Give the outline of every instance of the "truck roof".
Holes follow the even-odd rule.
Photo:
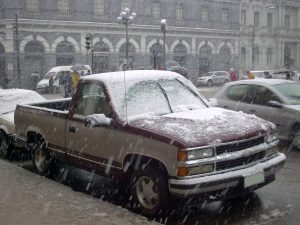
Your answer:
[[[174,72],[162,70],[133,70],[129,71],[126,71],[112,72],[96,74],[86,76],[81,79],[88,80],[97,80],[101,81],[105,83],[112,83],[121,82],[125,80],[127,81],[146,80],[154,80],[163,79],[178,78],[183,77],[179,74]]]

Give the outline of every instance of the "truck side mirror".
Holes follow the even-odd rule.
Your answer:
[[[112,120],[109,118],[108,118],[103,114],[92,114],[94,115],[89,115],[85,117],[85,122],[84,122],[86,127],[92,127],[90,128],[97,127],[101,127],[108,126],[110,125]]]

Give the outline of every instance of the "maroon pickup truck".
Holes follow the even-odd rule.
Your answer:
[[[200,197],[210,196],[227,197],[251,192],[273,181],[277,172],[283,165],[286,158],[284,154],[278,152],[278,141],[274,125],[253,115],[210,107],[206,99],[201,96],[193,84],[182,76],[172,72],[143,70],[98,74],[87,76],[80,80],[72,99],[64,99],[17,106],[15,113],[15,123],[17,140],[26,144],[33,154],[33,164],[40,175],[54,175],[57,170],[56,160],[119,180],[128,185],[135,205],[146,215],[153,215],[168,206],[169,200],[174,197],[185,199],[193,196]]]

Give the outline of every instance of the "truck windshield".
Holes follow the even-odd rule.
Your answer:
[[[171,79],[173,80],[143,81],[126,83],[126,102],[124,97],[125,93],[125,87],[119,83],[114,84],[112,88],[113,92],[112,98],[117,112],[121,118],[131,120],[137,118],[145,118],[149,116],[162,115],[174,112],[180,112],[208,107],[203,102],[201,98],[190,89],[176,79]]]

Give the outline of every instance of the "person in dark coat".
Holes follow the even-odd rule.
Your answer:
[[[53,76],[50,76],[49,81],[49,93],[52,94],[53,93],[53,89],[54,81]]]
[[[72,78],[70,72],[67,71],[65,77],[65,98],[71,97],[72,89]]]

